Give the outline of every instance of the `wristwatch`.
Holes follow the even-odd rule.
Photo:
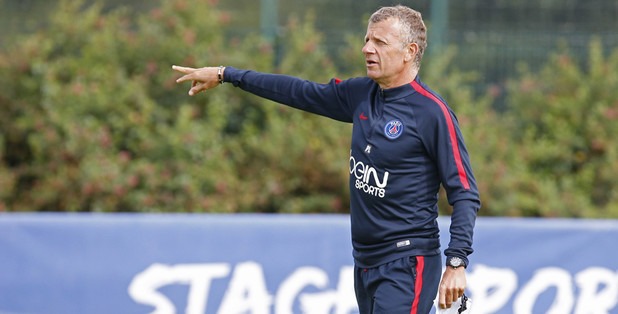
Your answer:
[[[456,257],[447,257],[446,265],[452,267],[450,268],[456,269],[460,267],[462,267],[466,268],[466,266],[467,266],[462,258]]]

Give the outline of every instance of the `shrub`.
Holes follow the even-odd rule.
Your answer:
[[[187,66],[229,64],[273,71],[272,47],[255,36],[229,40],[224,39],[225,13],[216,11],[208,1],[190,0],[163,1],[161,6],[145,13],[132,13],[125,9],[103,12],[100,4],[86,7],[79,1],[62,1],[51,16],[48,27],[25,37],[0,55],[0,110],[5,113],[1,118],[0,210],[53,211],[267,211],[345,210],[345,200],[341,200],[341,191],[345,178],[340,170],[343,148],[337,152],[331,147],[342,147],[340,135],[346,127],[326,125],[325,119],[269,105],[264,101],[226,86],[190,99],[186,94],[187,87],[175,85],[176,74],[171,71],[171,64],[182,64]],[[290,25],[292,32],[302,32],[310,45],[288,37],[290,52],[282,64],[284,71],[296,66],[306,69],[324,69],[318,73],[303,73],[314,79],[318,75],[333,75],[327,57],[320,50],[320,39],[308,23]],[[298,205],[306,198],[312,206]],[[305,60],[296,65],[292,60]],[[332,163],[334,154],[339,162]]]
[[[100,5],[85,6],[81,1],[62,0],[51,15],[46,28],[12,41],[0,53],[0,172],[0,211],[263,212],[347,212],[349,199],[347,178],[350,126],[273,103],[225,85],[193,97],[187,97],[188,85],[177,85],[170,65],[198,66],[219,64],[294,75],[323,83],[332,78],[362,75],[361,39],[353,38],[341,51],[336,68],[326,51],[311,12],[302,18],[291,17],[276,46],[254,34],[241,37],[226,37],[228,13],[215,10],[212,0],[171,0],[143,13],[120,9],[105,12]],[[576,63],[566,50],[556,53],[540,71],[531,71],[524,66],[505,91],[491,88],[480,96],[473,89],[478,73],[461,72],[453,62],[456,49],[425,57],[421,71],[422,79],[442,95],[456,112],[471,158],[482,199],[481,215],[591,217],[618,217],[618,148],[614,141],[618,130],[618,50],[606,57],[598,41],[591,42],[589,62],[583,66]],[[505,99],[507,110],[501,113],[493,109],[497,99]],[[440,202],[443,213],[448,213],[448,205],[443,195]],[[342,69],[353,73],[336,75]]]
[[[593,40],[590,45],[588,63],[580,66],[566,49],[553,55],[547,64],[537,73],[523,67],[519,78],[510,84],[509,113],[517,123],[513,131],[512,140],[524,162],[526,177],[517,191],[520,198],[527,200],[518,205],[522,213],[541,216],[594,217],[618,217],[618,162],[618,148],[615,140],[618,129],[618,50],[605,57],[600,40]]]

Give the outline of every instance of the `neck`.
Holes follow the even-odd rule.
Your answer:
[[[405,71],[401,74],[403,75],[398,76],[398,77],[388,81],[375,81],[377,82],[381,89],[388,89],[398,87],[403,85],[408,84],[414,80],[418,74],[418,69],[411,69],[413,70]]]

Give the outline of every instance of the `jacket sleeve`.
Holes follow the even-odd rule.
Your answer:
[[[448,247],[445,251],[445,256],[454,256],[462,258],[468,264],[467,256],[472,253],[473,233],[477,213],[480,208],[480,198],[472,170],[468,153],[455,115],[446,104],[442,102],[434,109],[434,123],[426,129],[425,139],[429,144],[427,146],[430,154],[436,163],[442,185],[446,192],[449,203],[453,206],[450,229],[450,241]]]
[[[353,109],[346,100],[345,84],[339,84],[341,81],[332,78],[328,84],[321,84],[286,75],[262,73],[248,70],[241,70],[231,67],[226,67],[224,74],[224,81],[232,83],[233,85],[253,94],[288,106],[343,122],[352,122]]]

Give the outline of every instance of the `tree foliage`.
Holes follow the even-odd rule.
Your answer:
[[[121,9],[105,13],[100,5],[84,7],[80,1],[63,1],[51,17],[48,27],[17,42],[0,57],[1,79],[0,106],[3,113],[0,129],[2,142],[0,174],[0,207],[6,210],[127,211],[292,211],[343,210],[346,200],[340,200],[345,181],[343,156],[332,157],[338,153],[347,154],[343,148],[341,134],[347,131],[344,126],[327,126],[327,120],[272,105],[255,97],[239,93],[227,86],[191,99],[186,94],[187,86],[177,86],[170,65],[230,64],[274,72],[272,47],[255,36],[232,40],[222,37],[226,14],[215,11],[209,1],[164,1],[161,7],[140,15]],[[290,60],[283,60],[287,70],[296,65],[293,56],[306,55],[303,75],[315,79],[334,73],[319,46],[319,36],[310,32],[306,24],[290,24],[290,35],[301,33],[305,36],[303,42],[289,37]],[[312,170],[316,164],[321,164],[321,171]]]
[[[581,65],[565,50],[553,55],[544,68],[537,72],[522,68],[520,78],[512,82],[510,89],[510,113],[516,122],[511,139],[524,163],[526,178],[517,190],[520,198],[525,198],[527,202],[521,202],[518,207],[521,214],[530,214],[542,216],[618,217],[618,147],[616,139],[618,132],[618,50],[606,57],[599,40],[593,40],[590,45],[588,62]]]
[[[335,59],[326,52],[322,36],[315,28],[315,14],[290,18],[280,40],[281,58],[277,60],[275,47],[257,35],[225,37],[230,15],[215,9],[213,0],[171,0],[143,13],[122,9],[106,10],[102,5],[63,0],[53,12],[45,28],[11,41],[0,54],[0,167],[0,210],[16,211],[177,212],[346,212],[349,200],[347,178],[350,126],[275,104],[226,85],[191,98],[187,96],[188,86],[176,84],[171,64],[194,66],[223,64],[262,71],[285,73],[324,83],[335,76],[364,75],[360,72],[337,75],[338,69],[362,69],[361,39],[353,38]],[[618,166],[615,140],[618,114],[618,52],[606,57],[598,42],[591,43],[589,63],[582,67],[565,51],[555,54],[539,72],[523,68],[518,76],[513,78],[505,97],[509,109],[499,113],[492,108],[498,94],[491,90],[479,97],[473,87],[478,74],[459,71],[453,61],[458,52],[454,48],[424,61],[422,78],[443,95],[458,114],[482,196],[482,215],[598,217],[618,217]]]

